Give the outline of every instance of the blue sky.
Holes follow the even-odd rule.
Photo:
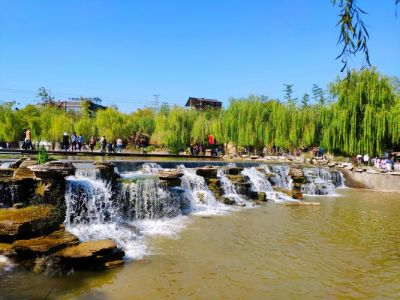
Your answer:
[[[223,0],[179,1],[175,0],[111,1],[91,0],[43,1],[0,0],[0,101],[15,100],[23,105],[34,101],[37,88],[43,86],[49,88],[57,100],[75,96],[100,96],[106,105],[115,104],[120,110],[129,112],[141,107],[150,106],[154,94],[160,94],[160,101],[183,105],[189,96],[216,98],[227,104],[230,97],[238,98],[253,94],[282,98],[283,83],[294,83],[296,97],[310,91],[313,82],[324,88],[340,74],[341,64],[335,58],[340,50],[336,44],[339,32],[336,28],[338,9],[333,7],[330,0],[262,1]],[[370,13],[365,18],[371,38],[369,42],[371,61],[382,73],[400,76],[400,17],[396,18],[394,0],[368,1],[359,1],[360,6]]]

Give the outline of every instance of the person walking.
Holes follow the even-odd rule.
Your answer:
[[[33,147],[31,141],[31,129],[29,128],[28,127],[25,133],[25,149],[31,149],[32,151]]]
[[[102,153],[105,153],[106,149],[107,142],[105,136],[103,135],[100,140],[101,150]]]
[[[71,134],[71,139],[72,151],[75,151],[77,147],[76,148],[77,144],[77,137],[75,132],[73,132],[72,136]]]
[[[62,143],[62,149],[66,151],[69,149],[69,136],[67,132],[64,132]]]
[[[78,150],[81,151],[83,143],[83,137],[81,133],[80,133],[78,137],[77,136],[77,140]]]
[[[122,151],[123,143],[121,138],[118,138],[116,142],[116,152],[119,153]]]
[[[364,166],[368,166],[369,162],[369,155],[367,154],[366,153],[363,157]]]
[[[96,144],[96,140],[94,136],[93,135],[90,139],[89,144],[91,152],[93,152],[94,148]]]

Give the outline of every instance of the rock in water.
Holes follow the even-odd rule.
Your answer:
[[[120,264],[124,255],[124,251],[118,248],[115,242],[111,240],[100,240],[96,241],[92,241],[84,242],[76,246],[65,248],[56,252],[55,257],[59,258],[62,263],[77,269],[101,269],[110,268]]]
[[[60,224],[60,216],[58,216],[54,207],[49,205],[43,205],[39,206],[33,206],[17,209],[12,208],[0,209],[0,242],[4,241],[5,242],[14,241],[18,239],[39,236],[52,231],[58,228]]]
[[[40,237],[27,240],[18,240],[13,243],[13,250],[20,256],[28,257],[36,255],[46,255],[57,251],[61,249],[79,244],[79,239],[74,235],[68,232],[62,229],[45,236]]]
[[[196,171],[196,175],[201,176],[205,178],[216,178],[217,176],[217,168],[212,166],[205,166],[207,167],[199,168]]]
[[[74,175],[75,171],[75,167],[69,161],[68,163],[64,162],[55,161],[53,162],[49,162],[42,165],[35,165],[27,167],[34,173],[34,174],[36,178],[43,179],[52,179],[52,180],[65,178],[67,176]]]

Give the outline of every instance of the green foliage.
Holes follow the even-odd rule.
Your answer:
[[[39,150],[37,156],[37,163],[39,164],[43,164],[49,161],[48,153],[44,147],[42,145]]]
[[[218,143],[230,143],[244,147],[261,147],[274,145],[288,149],[292,149],[306,145],[321,145],[328,151],[343,155],[351,155],[367,153],[378,156],[388,149],[400,146],[400,97],[397,79],[383,76],[374,69],[367,69],[350,72],[345,80],[338,80],[328,86],[332,101],[327,102],[324,90],[314,84],[312,88],[312,104],[308,94],[303,95],[301,107],[293,102],[293,90],[291,84],[287,88],[288,102],[283,103],[267,97],[251,95],[245,98],[231,99],[229,106],[225,109],[198,111],[177,106],[170,108],[165,107],[156,113],[151,109],[140,109],[130,114],[123,113],[114,108],[99,111],[93,116],[83,113],[66,112],[54,106],[39,106],[29,105],[18,111],[13,109],[13,103],[0,104],[0,141],[15,141],[24,128],[31,127],[33,140],[59,141],[66,130],[70,135],[74,131],[83,135],[86,142],[92,135],[99,136],[105,135],[108,141],[113,141],[118,138],[129,139],[138,132],[149,134],[152,144],[167,148],[175,153],[185,150],[190,143],[205,143],[208,134],[213,134]]]

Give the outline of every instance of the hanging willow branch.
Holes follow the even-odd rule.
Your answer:
[[[340,28],[340,33],[338,41],[338,44],[343,45],[342,51],[337,57],[336,59],[340,59],[343,65],[341,72],[343,72],[348,66],[349,59],[353,56],[356,56],[359,52],[364,53],[364,66],[371,66],[367,41],[370,38],[364,22],[362,16],[368,14],[359,7],[356,0],[331,0],[334,5],[338,5],[340,9],[339,20],[337,24]],[[400,0],[395,0],[395,5],[400,4]],[[396,17],[397,15],[397,9],[396,11]]]
[[[340,9],[339,20],[336,26],[340,26],[340,33],[338,41],[338,44],[343,45],[343,49],[336,59],[340,59],[343,64],[341,71],[342,73],[348,66],[349,58],[360,52],[364,53],[364,65],[371,66],[367,41],[370,38],[364,22],[361,16],[367,14],[358,5],[356,0],[333,0],[333,5],[338,4]]]

